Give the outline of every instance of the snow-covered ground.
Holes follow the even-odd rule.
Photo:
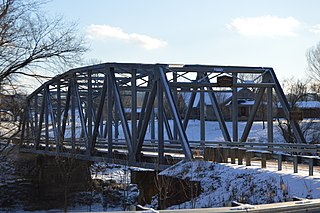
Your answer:
[[[178,177],[184,179],[188,179],[194,181],[200,181],[202,192],[199,197],[179,205],[170,207],[170,209],[183,208],[202,208],[228,206],[233,201],[249,204],[262,204],[288,201],[295,197],[312,199],[313,198],[320,198],[320,175],[318,171],[313,177],[308,176],[307,171],[301,171],[297,174],[292,174],[292,170],[288,170],[278,171],[272,166],[266,169],[262,169],[257,166],[253,166],[249,167],[229,164],[219,164],[211,162],[201,161],[192,161],[187,162],[183,161],[160,173],[162,175]]]
[[[268,142],[267,137],[267,122],[260,121],[256,121],[252,125],[247,141],[252,142]],[[216,121],[205,121],[205,141],[224,141],[223,135],[219,123]],[[312,139],[320,136],[319,132],[320,128],[320,121],[315,119],[311,120],[304,119],[301,123],[301,128],[305,136],[307,141],[311,141]],[[186,132],[189,141],[200,141],[200,121],[193,119],[189,120]],[[273,142],[278,143],[285,142],[283,137],[277,121],[273,121],[273,131],[274,133]],[[239,138],[241,137],[247,122],[242,121],[238,121],[238,132]],[[119,123],[118,128],[118,139],[125,139],[121,123]],[[149,123],[146,133],[145,139],[151,139],[151,124]],[[226,125],[231,137],[233,132],[232,129],[232,122],[226,122]],[[76,133],[76,137],[80,137],[81,133],[81,128],[78,124]],[[71,132],[68,128],[65,134],[65,138],[71,137]],[[155,138],[157,138],[157,133],[158,125],[156,119],[155,124]],[[169,124],[172,131],[173,129],[174,121],[169,120]],[[166,132],[166,128],[164,128],[164,139],[167,140],[168,136]],[[129,120],[128,125],[131,132],[131,123]],[[113,128],[113,135],[115,135],[115,128]],[[53,137],[53,132],[50,133],[51,137]]]
[[[256,161],[252,161],[252,166],[248,167],[243,165],[221,164],[198,160],[193,161],[182,161],[175,165],[161,172],[160,175],[171,176],[192,181],[199,181],[201,186],[201,195],[193,199],[181,204],[169,207],[168,209],[199,208],[204,208],[230,206],[232,201],[254,205],[290,201],[295,197],[310,199],[320,198],[320,174],[318,169],[314,172],[314,176],[308,176],[308,170],[307,166],[300,168],[299,173],[293,174],[293,168],[291,164],[284,164],[282,171],[277,171],[277,164],[270,162],[267,163],[267,168],[263,169],[260,168],[260,162]],[[127,203],[134,204],[139,192],[134,184],[130,184],[130,176],[129,167],[102,163],[95,163],[91,169],[93,179],[99,179],[105,182],[115,182],[123,185],[125,190],[120,190],[123,195],[120,199],[127,199]],[[122,205],[106,207],[98,203],[92,205],[92,209],[99,211],[103,210],[112,211],[124,209]],[[146,207],[157,208],[157,195],[154,201]],[[79,207],[72,210],[80,210]]]

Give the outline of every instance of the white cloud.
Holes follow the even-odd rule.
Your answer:
[[[318,24],[313,26],[308,30],[313,33],[320,34],[320,24]]]
[[[295,30],[301,23],[293,17],[281,18],[274,16],[261,16],[259,17],[251,17],[245,18],[239,17],[234,19],[231,24],[228,25],[228,28],[233,31],[235,31],[243,35],[248,36],[272,37],[281,36],[296,36]]]
[[[91,24],[87,29],[87,33],[90,39],[103,39],[114,38],[126,41],[127,42],[131,42],[136,43],[144,48],[148,50],[161,48],[167,45],[167,42],[156,38],[150,37],[151,36],[135,33],[127,33],[125,32],[120,28],[107,25],[97,25]]]

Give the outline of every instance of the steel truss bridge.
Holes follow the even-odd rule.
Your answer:
[[[296,143],[305,143],[304,138],[297,121],[293,119],[288,102],[272,68],[255,67],[192,65],[150,64],[116,63],[104,63],[70,70],[43,84],[28,97],[23,120],[21,138],[21,151],[58,156],[79,158],[84,160],[114,162],[136,166],[159,168],[175,158],[190,160],[194,158],[194,150],[201,150],[216,138],[207,138],[205,107],[212,107],[223,138],[225,142],[246,142],[260,105],[266,104],[267,135],[269,143],[273,143],[273,129],[274,97],[275,95],[292,127]],[[243,133],[239,132],[238,101],[238,92],[240,88],[251,88],[256,90],[256,96]],[[217,97],[222,92],[232,92],[232,127],[230,131],[224,118],[220,104]],[[195,103],[199,100],[198,130],[194,133],[187,130],[191,128],[190,116]],[[179,106],[180,96],[184,97],[185,107]],[[206,97],[210,98],[211,106],[206,106]],[[195,135],[199,136],[197,140],[188,140]]]

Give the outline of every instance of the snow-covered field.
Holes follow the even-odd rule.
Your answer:
[[[248,138],[248,142],[268,142],[267,137],[267,122],[259,121],[255,121],[252,126]],[[303,120],[301,123],[301,128],[305,136],[307,141],[311,141],[314,138],[320,136],[319,132],[320,128],[320,120]],[[205,140],[210,141],[224,141],[223,135],[218,122],[214,121],[205,121]],[[200,120],[189,120],[186,132],[189,141],[200,141]],[[273,121],[273,131],[274,133],[273,142],[277,143],[285,142],[283,137],[277,121]],[[238,123],[238,134],[240,139],[247,122],[240,121]],[[125,139],[121,123],[119,123],[118,128],[118,139]],[[146,133],[145,139],[151,139],[151,124],[149,124]],[[225,122],[230,135],[232,138],[232,122]],[[157,133],[158,125],[156,119],[155,124],[155,138],[157,138]],[[174,124],[172,120],[169,120],[169,124],[172,132]],[[80,138],[81,130],[80,125],[76,134]],[[167,140],[168,138],[166,131],[166,128],[164,128],[164,139]],[[65,137],[71,137],[70,131],[67,131]],[[131,123],[129,120],[128,125],[131,132]],[[115,128],[113,128],[113,134],[115,134]]]

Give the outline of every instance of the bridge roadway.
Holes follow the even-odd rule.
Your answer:
[[[195,158],[199,159],[210,160],[222,163],[228,163],[249,165],[246,161],[250,161],[250,165],[256,165],[263,167],[262,162],[264,158],[265,166],[274,168],[276,170],[290,169],[292,173],[296,173],[301,170],[309,171],[309,175],[313,175],[313,172],[319,172],[320,160],[317,156],[320,151],[320,146],[313,144],[288,144],[284,143],[278,144],[274,143],[270,144],[256,143],[210,142],[208,141],[201,143],[190,141],[190,146]],[[80,149],[72,153],[72,147],[66,143],[63,151],[58,152],[54,146],[48,147],[41,145],[35,150],[32,145],[27,146],[25,142],[20,148],[20,152],[25,152],[51,156],[70,157],[82,160],[97,161],[145,168],[159,170],[163,170],[184,159],[184,155],[178,143],[169,142],[165,143],[165,163],[159,164],[158,160],[158,144],[155,140],[154,142],[145,142],[142,148],[141,162],[128,161],[128,152],[124,142],[120,143],[118,142],[111,158],[107,152],[108,148],[106,143],[97,145],[94,154],[89,157],[85,150]],[[226,156],[219,160],[213,156],[205,156],[208,149],[215,149],[217,153],[209,153],[212,155]],[[248,158],[247,154],[250,154],[250,160]],[[233,155],[231,150],[234,150]]]

